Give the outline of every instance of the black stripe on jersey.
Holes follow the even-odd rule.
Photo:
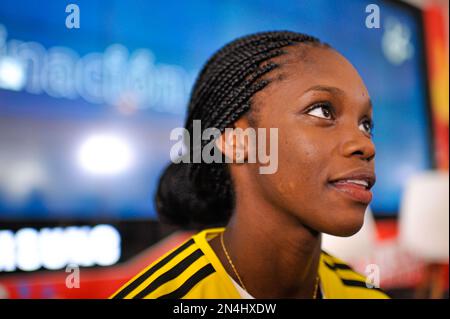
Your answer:
[[[379,288],[373,287],[368,287],[367,283],[365,281],[359,280],[349,279],[345,279],[338,275],[339,278],[344,285],[348,287],[363,288],[379,291],[387,296],[387,293],[383,290]]]
[[[134,295],[133,299],[138,299],[142,298],[146,296],[164,284],[171,280],[176,278],[198,259],[205,254],[199,249],[197,249],[192,253],[169,270],[162,274],[154,280],[140,292],[135,296]]]
[[[346,279],[342,278],[339,274],[337,274],[342,283],[346,286],[350,287],[354,287],[370,289],[376,290],[386,295],[388,295],[382,289],[374,287],[370,288],[367,286],[365,281],[354,280]],[[365,277],[356,272],[353,268],[346,264],[340,263],[335,263],[331,264],[327,262],[324,259],[324,264],[330,269],[334,271],[339,270],[349,270],[363,277]],[[332,258],[335,258],[324,251],[322,251],[324,254]]]
[[[186,242],[153,266],[144,273],[139,277],[137,278],[113,297],[113,299],[121,299],[127,296],[127,295],[141,284],[154,273],[165,265],[183,251],[193,244],[194,244],[194,240],[192,238]]]
[[[343,284],[347,286],[357,287],[368,288],[365,281],[353,280],[340,278]],[[376,288],[369,288],[372,289],[378,289]]]
[[[353,268],[352,268],[346,264],[338,263],[333,263],[333,265],[330,264],[325,261],[324,260],[325,265],[332,270],[339,270],[337,269],[344,270],[349,270],[353,271]]]
[[[344,285],[354,287],[359,287],[378,290],[383,291],[381,289],[377,288],[370,288],[366,286],[366,282],[364,281],[355,280],[345,279],[338,275]],[[325,265],[330,269],[334,271],[339,270],[349,270],[353,272],[358,274],[358,273],[354,271],[352,267],[351,267],[346,264],[339,263],[335,263],[331,265],[325,261],[324,260]],[[365,276],[360,275],[363,277]]]
[[[332,257],[330,254],[323,250],[322,249],[322,253],[326,255],[327,256]]]
[[[382,289],[374,287],[372,288],[368,287],[365,281],[353,280],[346,279],[340,278],[343,284],[350,287],[356,287],[369,289],[378,291],[382,293],[386,294]]]
[[[174,291],[168,294],[158,297],[158,299],[179,299],[186,295],[195,285],[205,278],[211,274],[215,272],[215,270],[211,264],[207,264],[199,270],[193,275],[177,289]]]

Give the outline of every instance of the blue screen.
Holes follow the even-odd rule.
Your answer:
[[[332,45],[352,62],[360,73],[370,92],[374,107],[377,182],[373,190],[374,196],[371,207],[375,214],[396,214],[405,180],[414,173],[431,167],[429,127],[421,25],[415,11],[394,2],[353,0],[337,1],[256,0],[252,1],[119,1],[81,0],[75,2],[79,9],[79,28],[67,28],[66,19],[73,11],[66,12],[67,3],[62,1],[33,1],[18,0],[0,2],[0,218],[155,218],[153,196],[160,172],[170,159],[169,152],[173,143],[168,139],[171,129],[182,126],[189,94],[196,76],[204,62],[220,47],[236,37],[259,31],[286,29],[311,34]],[[368,28],[366,7],[373,2],[380,7],[380,28]]]

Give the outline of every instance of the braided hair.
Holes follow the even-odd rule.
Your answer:
[[[194,120],[201,120],[201,125],[205,128],[214,127],[223,133],[226,127],[231,127],[236,120],[251,109],[252,97],[272,81],[264,76],[281,65],[271,61],[276,57],[288,53],[283,48],[294,45],[306,43],[316,46],[329,46],[312,36],[288,31],[274,31],[253,34],[236,39],[223,47],[212,56],[203,67],[194,85],[191,95],[185,125],[185,127],[192,137]],[[200,228],[208,226],[222,226],[226,224],[231,215],[234,205],[234,194],[232,181],[227,164],[223,163],[188,163],[170,164],[161,175],[155,198],[157,212],[162,221],[178,225],[187,228]],[[202,140],[202,148],[210,141]],[[188,147],[191,154],[195,151],[192,147]]]

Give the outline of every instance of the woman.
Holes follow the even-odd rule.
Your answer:
[[[372,139],[372,107],[367,89],[354,67],[341,55],[329,46],[310,36],[292,32],[278,31],[253,34],[237,39],[225,46],[211,57],[199,75],[191,96],[185,128],[193,135],[193,120],[201,120],[202,127],[215,127],[222,133],[214,142],[224,157],[234,159],[233,163],[189,163],[171,164],[162,175],[156,198],[157,211],[163,220],[203,230],[150,265],[117,292],[113,298],[387,298],[380,289],[367,287],[364,278],[344,263],[321,250],[321,232],[343,237],[353,235],[362,227],[365,211],[372,197],[370,189],[375,182],[374,167],[375,148]],[[256,146],[242,136],[227,137],[225,128],[278,128],[278,167],[273,174],[260,174],[261,162],[251,163],[248,159],[250,150]],[[189,156],[200,150],[189,144]],[[239,151],[244,157],[243,164],[235,160]]]

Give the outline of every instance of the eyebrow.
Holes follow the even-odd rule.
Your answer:
[[[341,95],[345,94],[343,93],[345,92],[336,87],[320,85],[316,85],[309,88],[303,92],[304,94],[310,91],[323,91]]]
[[[303,94],[306,94],[307,92],[314,91],[319,91],[328,92],[337,95],[345,95],[345,92],[339,88],[331,86],[318,85],[314,85],[316,86],[313,86],[304,91]],[[373,110],[373,105],[371,100],[370,97],[367,103],[365,103],[365,105],[368,109]]]

